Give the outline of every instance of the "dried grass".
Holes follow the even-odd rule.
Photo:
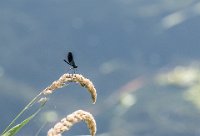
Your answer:
[[[52,128],[49,130],[47,136],[61,136],[61,135],[64,131],[68,131],[73,125],[81,121],[85,121],[87,125],[87,126],[90,131],[91,136],[95,136],[96,132],[96,123],[92,115],[88,112],[81,110],[77,110],[79,111],[76,111],[69,115],[65,118],[64,118],[59,122]]]
[[[93,103],[94,104],[95,104],[97,97],[96,89],[95,88],[92,82],[91,81],[80,74],[65,74],[63,75],[57,80],[52,83],[52,84],[42,91],[42,92],[44,95],[48,95],[54,92],[56,89],[64,87],[67,83],[74,82],[79,83],[81,86],[86,88],[91,95],[91,96]]]

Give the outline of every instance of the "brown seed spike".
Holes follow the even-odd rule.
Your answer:
[[[61,136],[61,135],[64,131],[68,131],[73,125],[81,121],[85,121],[89,129],[91,136],[95,136],[96,132],[96,123],[92,115],[88,112],[82,110],[78,110],[71,114],[67,116],[68,117],[62,119],[60,123],[59,121],[54,127],[49,130],[47,136]]]
[[[45,89],[43,90],[43,94],[46,95],[53,93],[53,91],[59,88],[65,87],[64,86],[65,84],[71,82],[76,82],[80,84],[81,86],[86,88],[91,95],[91,97],[94,105],[96,103],[97,95],[96,90],[92,82],[88,79],[84,77],[80,74],[65,74],[63,75],[56,81],[55,81],[49,86]]]

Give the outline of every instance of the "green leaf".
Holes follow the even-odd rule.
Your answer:
[[[18,118],[28,109],[34,104],[35,104],[37,99],[41,96],[42,92],[40,93],[36,96],[36,97],[31,100],[32,101],[28,103],[24,108],[12,121],[6,128],[1,135],[1,136],[7,132],[8,132],[8,130],[12,127],[10,126],[14,126],[13,125]],[[45,104],[41,105],[39,110],[46,104],[44,103]]]
[[[32,115],[19,124],[15,126],[2,135],[3,136],[13,136],[24,126],[37,114],[34,114]]]
[[[36,116],[43,107],[45,105],[41,105],[41,107],[33,114],[29,117],[19,124],[15,126],[9,130],[2,134],[4,135],[1,136],[14,136],[18,131],[19,133],[19,130],[25,126],[30,120]]]

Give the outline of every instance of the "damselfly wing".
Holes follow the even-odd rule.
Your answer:
[[[72,52],[68,52],[67,59],[68,60],[64,59],[65,62],[71,66],[73,67],[69,69],[74,69],[78,67],[75,63],[74,58]]]

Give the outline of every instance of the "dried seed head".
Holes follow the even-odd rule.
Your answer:
[[[90,93],[94,104],[96,102],[97,96],[96,90],[92,82],[88,79],[84,77],[80,74],[65,74],[63,75],[56,81],[55,81],[49,86],[45,89],[43,90],[43,94],[46,95],[53,93],[53,91],[59,88],[61,88],[65,85],[70,82],[75,82],[79,83],[82,87],[85,87]]]
[[[82,110],[79,110],[69,115],[65,118],[62,119],[60,123],[59,121],[54,127],[49,130],[47,136],[61,136],[61,133],[65,132],[63,131],[68,131],[73,125],[81,121],[85,121],[90,131],[91,136],[95,136],[96,132],[96,123],[93,117],[90,113],[87,112]]]

